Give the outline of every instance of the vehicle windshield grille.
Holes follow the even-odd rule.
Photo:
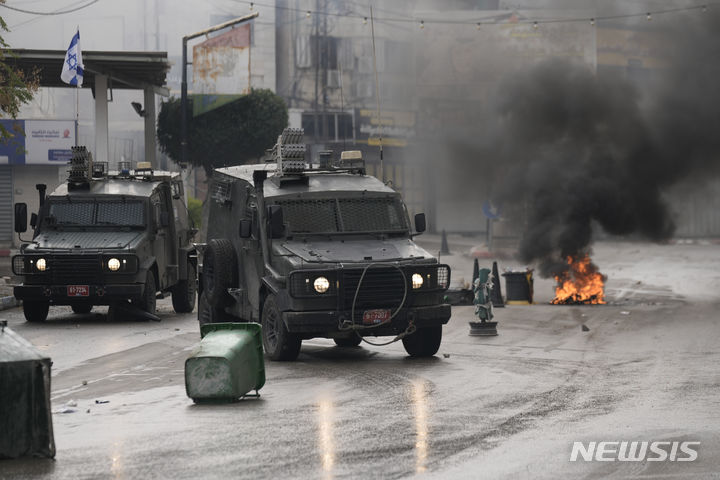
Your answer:
[[[281,200],[276,203],[283,208],[283,214],[291,232],[296,233],[377,232],[402,232],[407,230],[407,222],[402,204],[397,197],[379,197],[377,198],[354,198],[303,200]]]
[[[72,201],[68,202],[54,202],[50,204],[48,221],[49,225],[93,226],[97,225],[140,226],[144,226],[144,212],[143,203],[138,201],[114,202],[85,202]]]

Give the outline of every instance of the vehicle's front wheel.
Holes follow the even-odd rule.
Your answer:
[[[359,346],[362,341],[361,337],[354,333],[351,337],[347,338],[334,338],[335,344],[340,347],[354,347]]]
[[[156,312],[156,303],[157,285],[155,276],[152,270],[148,270],[147,273],[145,285],[142,297],[131,302],[137,307],[144,311],[154,315]]]
[[[410,356],[417,357],[427,357],[435,355],[439,348],[442,338],[442,326],[436,326],[419,328],[412,334],[401,338],[406,351]]]
[[[271,294],[265,299],[261,319],[263,344],[265,352],[270,359],[276,361],[291,361],[296,359],[299,354],[302,342],[301,338],[287,331],[282,318],[281,313],[277,305],[275,295]]]
[[[188,313],[193,311],[196,300],[196,269],[192,262],[188,261],[187,268],[187,279],[179,281],[172,289],[172,300],[173,308],[176,313]]]
[[[75,303],[77,304],[72,304],[71,307],[72,311],[77,314],[89,314],[93,307],[93,305],[89,303]]]
[[[35,301],[23,300],[23,312],[25,317],[28,322],[44,322],[47,318],[49,311],[49,302],[41,301]]]

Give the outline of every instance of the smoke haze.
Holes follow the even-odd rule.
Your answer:
[[[482,126],[485,136],[476,145],[477,170],[491,172],[495,181],[493,198],[508,211],[523,212],[525,224],[520,250],[522,261],[539,263],[541,275],[551,275],[565,268],[564,258],[586,252],[591,245],[594,226],[599,225],[608,233],[618,235],[636,234],[655,241],[667,240],[673,233],[675,227],[663,194],[667,188],[692,175],[707,177],[717,173],[720,134],[720,36],[713,30],[720,22],[718,8],[702,13],[698,10],[675,16],[654,27],[661,36],[667,65],[653,70],[653,78],[638,82],[625,75],[597,75],[587,66],[562,60],[547,60],[500,83]]]

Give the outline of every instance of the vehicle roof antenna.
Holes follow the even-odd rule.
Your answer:
[[[380,180],[384,182],[383,156],[382,125],[380,111],[380,98],[378,74],[377,66],[376,51],[374,25],[374,20],[372,6],[371,4],[370,9],[371,30],[372,40],[373,63],[376,92],[376,108],[379,136],[379,146],[380,168]]]

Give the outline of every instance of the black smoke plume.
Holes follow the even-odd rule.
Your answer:
[[[719,6],[702,14],[699,10],[670,17],[655,29],[666,65],[653,69],[651,77],[638,82],[630,69],[622,74],[594,72],[587,67],[560,60],[552,60],[537,65],[523,75],[513,75],[497,92],[493,116],[495,123],[489,155],[496,160],[495,178],[499,180],[494,192],[495,202],[522,212],[526,223],[520,251],[523,262],[538,262],[542,275],[552,275],[566,268],[564,258],[587,252],[592,242],[594,225],[613,235],[638,235],[654,241],[664,241],[674,233],[674,223],[663,195],[667,188],[688,177],[709,177],[717,174],[720,154],[720,37],[717,33],[720,17]]]

